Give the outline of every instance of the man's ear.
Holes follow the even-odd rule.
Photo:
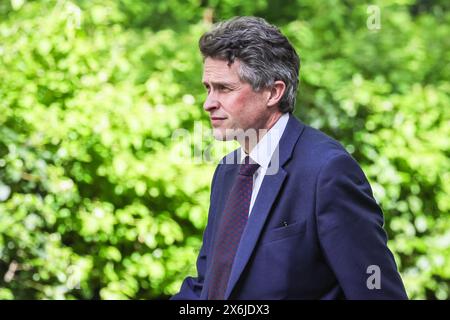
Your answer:
[[[277,105],[278,105],[286,89],[286,86],[284,82],[280,80],[276,80],[270,89],[270,94],[267,101],[267,106],[270,107]]]

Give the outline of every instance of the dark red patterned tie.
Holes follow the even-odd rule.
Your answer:
[[[239,173],[237,176],[224,209],[216,237],[212,264],[211,277],[208,295],[208,299],[213,300],[224,299],[224,297],[235,255],[240,239],[248,218],[253,184],[253,175],[260,165],[253,163],[249,163],[250,158],[247,156],[242,164],[240,164]]]

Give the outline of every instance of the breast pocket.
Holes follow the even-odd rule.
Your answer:
[[[266,233],[263,237],[261,243],[263,244],[267,243],[281,240],[299,235],[303,234],[306,230],[307,220],[302,221],[293,223],[287,226],[284,226],[269,230]]]

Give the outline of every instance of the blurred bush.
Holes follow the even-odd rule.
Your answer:
[[[202,62],[196,46],[199,36],[210,27],[211,12],[217,20],[239,15],[259,15],[280,26],[296,46],[302,59],[301,81],[296,114],[305,121],[340,140],[362,165],[385,212],[386,229],[409,295],[413,298],[448,299],[450,280],[450,181],[449,142],[450,16],[446,2],[398,1],[376,1],[381,14],[381,25],[370,31],[368,5],[357,1],[273,1],[239,2],[235,0],[185,1],[108,0],[102,1],[11,0],[0,3],[0,299],[42,298],[57,299],[151,299],[166,298],[177,291],[184,276],[195,273],[195,263],[209,204],[209,187],[215,163],[175,161],[184,141],[173,139],[173,133],[182,128],[187,132],[194,132],[198,123],[209,126],[202,108],[204,93],[200,82]],[[217,144],[207,139],[201,143],[190,141],[188,152],[204,151]]]

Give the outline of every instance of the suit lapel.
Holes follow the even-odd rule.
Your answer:
[[[278,151],[274,153],[274,157],[279,156],[279,160],[272,158],[271,164],[279,166],[276,174],[265,176],[254,205],[247,224],[245,228],[238,248],[236,254],[224,299],[228,299],[253,252],[265,223],[275,200],[276,199],[286,177],[287,173],[282,167],[291,157],[296,143],[303,130],[304,126],[291,114],[284,132],[279,142]]]

